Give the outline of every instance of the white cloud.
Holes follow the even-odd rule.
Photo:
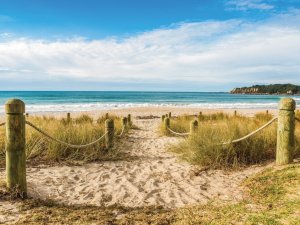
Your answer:
[[[249,83],[298,82],[300,70],[300,28],[296,23],[292,26],[293,21],[298,21],[300,12],[284,16],[286,22],[282,25],[275,19],[261,23],[249,23],[237,20],[200,22],[196,23],[184,23],[168,28],[155,30],[143,33],[124,39],[109,39],[88,41],[83,39],[60,41],[33,40],[24,38],[0,41],[0,89],[5,88],[5,80],[33,80],[42,80],[50,85],[53,80],[76,81],[141,83],[170,81],[180,84],[181,81],[195,85],[210,82],[212,86],[217,83]]]
[[[228,10],[238,10],[245,11],[254,9],[259,10],[270,10],[274,8],[274,5],[272,5],[267,3],[266,4],[264,0],[229,0],[231,1],[226,1],[226,5]]]

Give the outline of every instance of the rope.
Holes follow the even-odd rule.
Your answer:
[[[295,117],[296,121],[300,122],[300,119],[296,117],[296,119]]]
[[[125,126],[123,126],[122,129],[121,133],[118,135],[116,131],[115,134],[116,136],[121,137],[123,134],[125,130]]]
[[[168,127],[166,128],[172,133],[179,136],[187,136],[191,133],[178,133],[172,130]]]
[[[1,124],[0,122],[0,127],[5,125],[6,123],[7,122],[2,122]]]
[[[246,139],[252,136],[262,130],[270,125],[276,120],[279,118],[277,117],[274,118],[261,127],[245,136],[241,138],[234,140],[219,144],[220,145],[227,145],[232,143],[236,143]]]
[[[84,148],[95,144],[103,139],[108,132],[107,132],[102,136],[94,141],[90,143],[82,145],[78,145],[70,144],[66,142],[59,140],[51,136],[30,122],[28,121],[26,121],[26,125],[27,124],[48,138],[56,142],[67,146],[73,148]]]

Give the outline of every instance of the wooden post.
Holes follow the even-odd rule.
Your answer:
[[[105,115],[105,119],[109,119],[109,113],[106,113]]]
[[[131,114],[128,114],[127,119],[128,125],[131,126],[132,125]]]
[[[171,120],[172,115],[170,111],[168,114],[169,119],[170,118]]]
[[[190,135],[194,135],[198,130],[198,121],[197,120],[193,120],[192,122],[191,120],[190,127]]]
[[[28,113],[25,114],[27,119],[29,117],[29,113]]]
[[[127,117],[123,117],[122,120],[122,126],[127,127],[127,121],[128,123]]]
[[[164,127],[167,132],[169,127],[170,129],[170,118],[166,117],[164,120]]]
[[[295,108],[296,104],[294,99],[288,98],[284,98],[280,100],[279,107],[278,126],[277,135],[277,143],[276,160],[276,164],[279,165],[283,165],[291,163],[293,160],[293,154],[295,146]]]
[[[161,119],[162,117],[162,122],[164,122],[164,120],[166,117],[167,116],[163,115],[162,115]]]
[[[23,198],[27,196],[26,171],[26,166],[25,143],[25,106],[24,102],[18,99],[12,99],[7,101],[5,105],[6,117],[6,180],[7,186],[12,192],[17,192],[18,196]]]
[[[114,121],[111,119],[107,119],[105,122],[105,145],[107,149],[111,148],[113,146],[114,132]]]
[[[267,109],[266,112],[267,116],[269,113],[269,111]]]
[[[69,112],[67,114],[67,123],[70,123],[71,121],[71,116]]]
[[[201,121],[203,119],[202,112],[201,110],[199,113],[198,120]]]
[[[234,114],[235,118],[237,115],[237,111],[235,109]]]

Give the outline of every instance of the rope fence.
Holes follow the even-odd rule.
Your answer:
[[[91,146],[103,140],[107,149],[113,148],[114,136],[118,136],[119,137],[123,135],[127,126],[131,127],[132,123],[130,114],[126,117],[122,117],[122,130],[120,134],[117,134],[115,128],[114,121],[107,113],[105,116],[105,127],[104,134],[97,139],[89,143],[76,145],[65,142],[54,137],[49,134],[29,121],[26,121],[24,116],[25,112],[25,103],[19,99],[10,99],[5,104],[6,122],[0,123],[0,126],[7,125],[6,134],[6,167],[7,173],[6,180],[7,188],[11,190],[15,190],[17,189],[20,196],[26,196],[27,192],[26,173],[26,132],[26,124],[47,138],[60,144],[79,150],[79,149]],[[261,127],[241,138],[223,143],[221,145],[225,145],[242,141],[250,137],[264,129],[278,119],[277,135],[276,164],[281,165],[290,164],[293,160],[293,154],[295,147],[294,143],[295,132],[295,110],[296,102],[291,98],[284,98],[280,100],[278,117],[274,118]],[[190,132],[186,133],[180,133],[173,131],[170,127],[170,120],[172,117],[171,113],[163,116],[165,129],[174,134],[180,136],[194,135],[198,129],[198,121],[194,120],[190,125]],[[71,122],[71,116],[69,112],[67,115],[67,121]],[[296,119],[299,123],[299,118]]]
[[[105,133],[99,138],[94,141],[87,144],[82,145],[78,145],[70,144],[68,143],[55,138],[39,128],[30,122],[28,121],[26,121],[26,124],[33,128],[40,133],[49,139],[50,139],[58,143],[66,146],[72,148],[85,148],[93,145],[101,141],[105,136],[108,132]]]
[[[300,119],[296,117],[295,120],[299,122],[300,122]]]
[[[115,135],[118,137],[122,137],[124,133],[126,126],[123,126],[120,134],[117,134],[117,130],[115,128]]]
[[[187,136],[191,134],[189,132],[185,133],[179,133],[174,131],[168,127],[166,128],[172,133],[179,136]]]
[[[252,132],[245,136],[238,139],[237,139],[230,141],[219,144],[217,145],[226,145],[234,143],[237,143],[247,139],[259,132],[261,131],[270,125],[279,118],[277,117],[275,117],[264,125]]]

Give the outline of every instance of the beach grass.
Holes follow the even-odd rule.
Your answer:
[[[246,179],[242,184],[244,192],[244,199],[239,202],[230,202],[218,200],[201,205],[196,205],[175,209],[166,209],[159,207],[130,208],[115,205],[110,207],[84,206],[70,206],[58,204],[51,201],[45,201],[29,199],[22,202],[19,210],[20,218],[16,224],[120,224],[124,225],[135,224],[158,224],[162,225],[169,224],[183,225],[202,224],[206,225],[213,224],[244,224],[248,225],[259,224],[281,225],[288,224],[295,225],[299,224],[300,186],[300,164],[295,164],[286,166],[269,168],[253,176]]]
[[[83,161],[87,162],[94,161],[111,157],[114,152],[108,151],[105,149],[104,140],[100,141],[100,142],[88,147],[79,149],[73,148],[60,144],[48,139],[29,126],[26,126],[26,151],[27,161],[35,163],[45,163],[65,161]],[[57,118],[50,116],[30,116],[27,120],[31,122],[53,137],[62,141],[76,145],[87,144],[101,137],[104,133],[105,120],[103,117],[99,117],[95,122],[89,115],[83,114],[81,116],[73,118],[69,122],[64,118]],[[4,166],[5,156],[5,127],[0,127],[0,164]],[[120,133],[122,129],[122,125],[121,118],[112,115],[111,118],[114,119],[116,132]]]
[[[189,125],[191,120],[198,119],[199,121],[199,128],[195,135],[185,139],[181,142],[170,146],[170,150],[180,155],[180,157],[196,165],[214,168],[238,168],[242,166],[260,163],[275,158],[277,130],[277,123],[275,122],[271,125],[259,133],[247,139],[237,143],[222,145],[221,143],[229,142],[242,137],[250,133],[263,125],[272,119],[272,115],[265,113],[256,113],[253,118],[240,115],[233,116],[220,113],[218,114],[206,115],[202,115],[202,118],[195,118],[195,116],[182,116],[172,119],[171,120],[171,129],[177,132],[182,133],[189,132]],[[296,123],[296,148],[295,155],[299,155],[300,151],[300,130],[300,124]],[[164,129],[163,124],[160,129],[164,135],[172,135]]]

